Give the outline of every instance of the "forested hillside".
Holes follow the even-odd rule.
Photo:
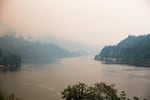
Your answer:
[[[22,37],[18,37],[15,35],[4,35],[0,37],[0,47],[4,53],[10,52],[9,53],[20,55],[20,57],[21,57],[23,61],[27,61],[44,60],[52,60],[64,57],[73,56],[73,54],[64,49],[57,46],[51,43],[42,43],[37,41],[25,39]]]
[[[96,55],[95,58],[95,59],[105,61],[107,63],[121,63],[133,65],[140,66],[150,66],[150,35],[148,34],[149,35],[133,36],[129,36],[125,39],[120,42],[116,45],[110,46],[106,46],[101,50],[100,54]]]

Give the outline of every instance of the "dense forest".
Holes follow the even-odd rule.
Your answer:
[[[6,53],[2,52],[1,48],[0,50],[0,70],[4,71],[8,70],[12,70],[10,71],[15,70],[16,70],[20,68],[21,66],[21,57],[19,55],[8,53],[4,52]]]
[[[100,60],[104,62],[105,63],[117,63],[133,65],[138,66],[145,66],[150,67],[150,34],[146,35],[136,36],[133,36],[129,35],[128,37],[120,42],[116,45],[110,46],[106,46],[101,50],[100,54],[96,55],[95,58],[96,60]]]

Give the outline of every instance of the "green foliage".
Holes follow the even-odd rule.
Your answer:
[[[20,100],[13,94],[8,95],[1,92],[0,93],[0,100]]]
[[[117,93],[116,89],[113,88],[113,85],[107,85],[104,83],[97,83],[93,86],[88,87],[87,85],[83,83],[79,83],[79,84],[71,86],[67,86],[69,87],[65,89],[64,90],[62,93],[63,96],[61,97],[64,98],[66,100],[117,100],[120,98],[118,98],[116,93]]]
[[[114,89],[114,85],[108,85],[105,83],[97,83],[93,85],[95,86],[87,86],[87,85],[83,83],[79,83],[79,84],[71,86],[69,86],[65,89],[63,91],[61,94],[62,94],[62,98],[66,100],[141,100],[137,97],[133,97],[133,99],[129,99],[124,91],[121,92],[120,96],[117,95],[117,91],[118,90]],[[145,98],[144,100],[146,100]]]
[[[72,100],[73,97],[74,99],[75,100],[82,100],[87,96],[86,92],[87,94],[87,85],[83,83],[78,83],[80,84],[75,85],[71,87],[72,86],[68,86],[68,88],[67,88],[62,92],[63,96],[62,98],[65,98],[67,100]]]
[[[102,49],[101,53],[97,56],[95,57],[98,58],[102,58],[99,60],[105,61],[106,59],[106,62],[108,58],[115,58],[122,63],[133,65],[140,66],[150,66],[150,35],[143,35],[141,36],[127,36],[129,37],[125,39],[120,42],[116,45],[112,46],[106,46]]]

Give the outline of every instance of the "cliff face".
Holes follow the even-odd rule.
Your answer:
[[[146,66],[150,67],[150,35],[142,35],[140,36],[129,36],[125,39],[121,41],[116,45],[110,46],[105,46],[99,54],[95,56],[96,61],[97,60],[100,60],[106,63],[117,63],[134,65],[139,66]]]

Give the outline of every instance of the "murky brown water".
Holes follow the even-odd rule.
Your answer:
[[[14,72],[0,73],[0,87],[4,90],[8,92],[13,92],[19,97],[23,100],[62,100],[61,97],[60,93],[66,86],[80,82],[83,82],[89,85],[91,85],[97,82],[105,82],[111,84],[116,84],[116,88],[120,90],[124,90],[129,94],[133,96],[147,97],[148,100],[150,100],[150,68],[143,68],[131,66],[123,65],[109,64],[111,65],[103,64],[100,62],[96,61],[91,57],[76,57],[74,58],[66,58],[59,61],[55,63],[49,64],[23,64],[21,70]]]

